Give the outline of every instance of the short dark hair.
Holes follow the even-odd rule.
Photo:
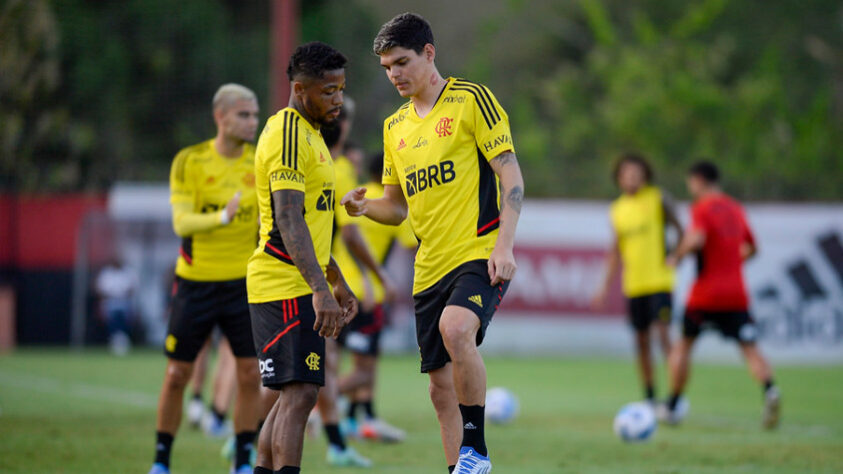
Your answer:
[[[370,156],[368,160],[368,171],[371,177],[377,177],[382,176],[383,172],[384,160],[384,156],[383,152],[379,152]]]
[[[382,26],[374,40],[373,49],[376,55],[382,54],[395,47],[400,47],[413,50],[420,55],[427,44],[434,45],[434,38],[430,25],[424,18],[417,14],[408,12],[396,16]]]
[[[690,167],[687,173],[692,176],[696,176],[701,178],[707,182],[712,184],[718,182],[720,178],[720,172],[717,166],[709,160],[699,160]]]
[[[347,63],[347,59],[344,55],[334,48],[324,43],[316,41],[304,44],[297,47],[290,59],[287,70],[287,74],[291,82],[296,77],[300,75],[304,75],[311,78],[322,78],[325,72],[344,68]]]
[[[640,167],[644,173],[645,181],[650,185],[654,179],[654,173],[650,164],[642,155],[635,152],[627,152],[619,156],[613,167],[612,176],[615,183],[617,183],[619,178],[621,168],[626,164],[634,164]]]

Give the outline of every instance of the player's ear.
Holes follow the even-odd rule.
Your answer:
[[[435,46],[429,43],[424,46],[423,54],[425,58],[428,62],[433,62],[435,58]]]
[[[294,96],[295,95],[300,95],[304,93],[305,85],[300,81],[293,81],[292,86]]]

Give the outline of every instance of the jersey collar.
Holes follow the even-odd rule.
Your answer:
[[[425,118],[420,118],[416,110],[414,103],[410,100],[410,110],[408,116],[408,118],[416,122],[421,122],[428,118],[432,114],[434,113],[441,102],[445,94],[450,88],[456,78],[450,77],[446,79],[446,86],[442,90],[439,95],[434,105],[428,113]]]

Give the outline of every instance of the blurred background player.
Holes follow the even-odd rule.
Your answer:
[[[486,86],[455,78],[443,79],[435,64],[436,50],[430,24],[418,14],[404,13],[383,24],[372,45],[387,76],[402,97],[411,99],[384,121],[384,196],[377,199],[365,198],[366,189],[358,188],[342,198],[351,216],[364,215],[383,224],[398,225],[408,217],[421,243],[415,260],[414,291],[417,337],[422,358],[421,371],[430,375],[430,396],[438,416],[449,472],[486,474],[491,470],[484,434],[486,381],[486,371],[478,346],[517,268],[513,254],[514,236],[523,198],[523,181],[513,146],[508,116]]]
[[[611,286],[619,269],[623,269],[623,292],[628,301],[628,311],[629,321],[635,334],[636,348],[641,380],[644,387],[645,399],[653,404],[655,399],[655,385],[651,352],[651,326],[655,326],[664,356],[668,357],[670,351],[669,328],[672,311],[673,269],[666,264],[667,250],[666,246],[668,226],[674,227],[681,241],[682,229],[671,201],[661,189],[653,184],[653,172],[649,163],[640,154],[626,153],[619,158],[614,167],[613,177],[622,194],[611,204],[610,217],[614,238],[607,255],[607,266],[603,282],[594,299],[595,307],[604,307]]]
[[[165,353],[168,360],[158,406],[156,456],[150,474],[168,473],[173,440],[181,421],[183,394],[192,372],[194,360],[214,328],[218,325],[231,345],[236,361],[238,387],[234,415],[234,430],[238,441],[234,467],[238,474],[250,471],[249,458],[255,438],[258,420],[259,377],[246,296],[246,265],[254,249],[258,227],[254,167],[254,147],[247,142],[254,139],[258,123],[258,105],[254,92],[240,85],[228,84],[221,86],[213,98],[213,116],[218,130],[215,138],[184,149],[174,159],[171,171],[171,197],[174,230],[182,239],[175,271],[176,275]]]
[[[304,433],[309,413],[315,405],[320,387],[325,384],[325,338],[334,338],[357,313],[357,302],[331,255],[335,184],[334,163],[320,133],[321,128],[336,121],[342,109],[346,58],[338,51],[324,43],[313,42],[299,46],[291,56],[287,71],[292,93],[288,106],[269,119],[259,139],[255,165],[258,204],[260,211],[260,241],[248,263],[248,294],[262,383],[266,387],[280,392],[261,430],[255,474],[295,474],[300,472]],[[341,455],[359,457],[350,446]]]
[[[206,435],[216,438],[230,435],[230,427],[226,422],[228,411],[235,396],[237,385],[237,376],[235,359],[227,339],[221,336],[211,335],[195,360],[193,373],[189,385],[192,392],[191,398],[187,408],[187,420],[193,428],[202,428]],[[203,402],[204,385],[210,365],[209,358],[214,345],[217,350],[217,358],[213,381],[211,399],[207,409]]]
[[[131,348],[130,329],[130,323],[132,315],[132,296],[137,287],[137,277],[134,271],[119,258],[113,258],[99,273],[96,280],[96,292],[100,298],[101,310],[106,320],[109,334],[109,345],[113,354],[121,356],[126,355]]]
[[[382,329],[386,323],[387,305],[395,300],[385,289],[379,277],[368,269],[361,268],[347,252],[336,252],[335,257],[352,289],[360,296],[360,310],[358,316],[343,331],[338,340],[341,345],[352,353],[352,371],[340,379],[339,390],[348,397],[350,403],[344,423],[346,432],[355,434],[366,439],[388,442],[401,442],[406,436],[404,431],[391,425],[375,415],[374,399],[378,357],[380,353],[380,338]],[[353,218],[357,224],[377,263],[383,268],[393,246],[398,244],[410,249],[415,249],[417,243],[408,220],[403,221],[399,226],[387,226],[368,219]],[[367,189],[366,195],[375,200],[383,195],[383,186],[380,182],[383,170],[383,152],[369,158],[364,175],[369,179],[361,185]],[[363,411],[363,422],[357,425],[357,410]]]
[[[771,368],[756,344],[758,330],[748,311],[749,302],[742,272],[742,263],[756,254],[757,250],[754,237],[740,204],[722,191],[719,185],[719,169],[712,163],[703,160],[690,167],[686,186],[694,201],[691,211],[691,225],[675,252],[667,262],[674,267],[685,255],[697,253],[698,273],[686,305],[683,327],[683,337],[673,348],[670,358],[672,392],[664,419],[671,424],[679,423],[676,408],[688,380],[691,350],[698,335],[708,327],[715,327],[725,337],[733,339],[738,343],[753,377],[762,384],[764,397],[763,426],[768,429],[776,428],[779,418],[780,393],[774,383]]]

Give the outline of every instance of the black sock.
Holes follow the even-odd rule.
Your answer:
[[[376,418],[373,406],[373,404],[372,400],[368,400],[370,401],[362,402],[361,404],[363,408],[366,415],[367,419],[374,419]]]
[[[459,407],[461,413],[464,426],[462,446],[466,446],[471,447],[483,456],[487,456],[488,453],[485,441],[484,430],[484,421],[485,407],[480,405],[468,406],[460,404]]]
[[[281,470],[275,471],[275,474],[300,474],[300,467],[286,466],[285,466],[280,469]]]
[[[450,465],[449,467],[448,465],[448,470],[449,474],[450,474],[451,472],[452,474],[455,469],[455,465]]]
[[[668,409],[672,411],[675,410],[681,395],[680,393],[675,393],[669,398],[668,405]]]
[[[645,389],[645,399],[649,401],[650,401],[654,400],[655,396],[655,390],[653,386],[654,385],[647,385]]]
[[[255,466],[253,470],[253,474],[274,474],[272,470],[270,469],[258,466]]]
[[[156,432],[156,450],[155,463],[159,463],[167,467],[170,465],[170,456],[173,440],[174,442],[174,436],[168,433],[160,432]]]
[[[763,384],[764,390],[765,395],[775,384],[772,378],[765,380]]]
[[[256,435],[256,432],[252,431],[245,432],[236,433],[235,442],[235,460],[234,465],[236,469],[243,465],[250,464],[250,459],[251,453],[254,448],[254,444]]]
[[[212,405],[210,406],[210,410],[213,415],[217,420],[217,421],[221,423],[225,421],[226,417],[226,413],[217,411],[217,409]]]
[[[339,428],[337,424],[327,424],[323,426],[328,439],[329,443],[337,448],[341,450],[346,450],[346,445],[340,433]]]
[[[202,397],[201,393],[194,393],[192,397],[194,399],[192,400],[197,400],[201,402],[202,398]]]
[[[347,413],[347,417],[351,419],[355,419],[356,415],[357,407],[358,409],[359,403],[357,402],[351,402],[349,405]]]

